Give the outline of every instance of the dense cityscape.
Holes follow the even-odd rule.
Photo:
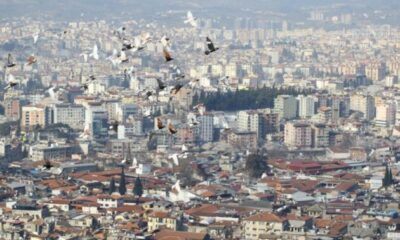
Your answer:
[[[21,14],[0,19],[0,149],[0,240],[35,239],[182,240],[263,239],[312,240],[361,239],[400,239],[400,48],[399,5],[385,5],[393,9],[361,11],[350,3],[299,7],[297,14],[274,10],[248,8],[218,16],[189,2],[184,8],[159,10],[151,17],[125,14],[93,18],[78,10],[67,20],[44,14],[34,17]]]

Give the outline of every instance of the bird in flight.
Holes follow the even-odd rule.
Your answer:
[[[170,134],[176,134],[177,132],[176,128],[174,127],[172,123],[169,123],[168,126],[168,130]]]
[[[48,160],[45,160],[45,161],[43,165],[43,169],[45,170],[49,170],[53,167],[52,163]]]
[[[162,43],[163,47],[168,48],[172,47],[171,46],[170,38],[168,38],[168,37],[164,35],[161,39],[160,42]]]
[[[33,43],[36,44],[39,38],[39,33],[36,33],[32,35],[33,39]]]
[[[91,57],[96,60],[99,60],[98,47],[96,43],[93,48],[91,55],[90,53],[90,57]]]
[[[172,61],[173,59],[171,56],[171,55],[167,50],[165,47],[163,50],[163,54],[166,62]]]
[[[174,78],[174,80],[179,80],[185,78],[185,75],[179,67],[175,65],[175,66],[172,67]]]
[[[157,127],[159,130],[165,128],[165,126],[160,118],[158,118],[156,119],[157,123]]]
[[[214,45],[214,44],[209,37],[206,37],[206,41],[207,49],[205,52],[206,55],[210,55],[209,54],[214,52],[218,50],[220,48],[216,48]]]
[[[176,95],[182,88],[183,86],[184,85],[179,83],[173,87],[170,92],[172,95]]]
[[[120,27],[114,31],[114,34],[118,36],[119,39],[123,39],[123,38],[125,34],[126,28],[123,26]]]
[[[187,12],[187,17],[185,21],[184,22],[184,23],[189,24],[193,27],[195,27],[196,29],[197,25],[197,18],[193,16],[192,12],[190,11]]]
[[[27,60],[27,65],[32,65],[36,63],[37,61],[36,57],[33,55],[32,55],[28,57]]]
[[[12,57],[11,53],[9,53],[8,56],[7,60],[7,64],[6,66],[7,68],[11,68],[17,65],[14,63],[13,55]]]
[[[166,87],[165,83],[159,78],[155,79],[157,80],[159,90],[164,90]]]
[[[9,74],[8,77],[8,81],[7,85],[4,89],[5,91],[6,89],[6,91],[15,87],[19,84],[18,83],[15,78],[12,74]]]

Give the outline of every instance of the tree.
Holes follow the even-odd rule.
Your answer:
[[[114,178],[111,178],[110,183],[109,190],[109,194],[111,194],[116,191],[116,187]]]
[[[391,171],[391,169],[386,165],[385,173],[383,181],[383,185],[384,187],[388,187],[388,186],[392,185],[393,181],[393,177]]]
[[[268,170],[268,166],[266,160],[264,156],[257,154],[250,154],[247,158],[245,168],[248,173],[250,177],[255,178],[260,178],[262,174]]]
[[[196,182],[193,176],[193,167],[191,163],[191,159],[189,158],[185,158],[187,159],[182,158],[179,163],[178,170],[178,177],[180,181],[183,186],[191,186],[195,184]]]
[[[389,182],[388,180],[390,186],[391,185],[393,184],[393,178],[391,168],[389,170],[389,175],[388,173],[389,177],[388,176]]]
[[[296,96],[300,94],[303,95],[308,95],[313,93],[313,90],[302,90],[298,88],[293,88],[288,87],[284,88],[268,87],[249,90],[241,90],[222,92],[219,91],[215,93],[207,93],[207,94],[203,91],[200,92],[200,95],[195,97],[193,104],[203,103],[207,109],[213,110],[224,111],[233,111],[250,109],[269,108],[274,108],[274,100],[278,95],[282,95],[286,94]],[[278,77],[283,74],[278,73]]]
[[[126,193],[126,183],[125,179],[124,168],[122,168],[119,184],[119,192],[121,195],[125,195]]]
[[[133,194],[139,197],[141,197],[143,194],[143,186],[140,178],[138,176],[135,181],[134,187],[133,190]]]

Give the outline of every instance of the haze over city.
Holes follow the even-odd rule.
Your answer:
[[[400,2],[396,0],[247,0],[144,0],[10,0],[0,2],[0,148],[0,240],[24,239],[185,240],[262,239],[275,240],[400,239],[400,163]]]

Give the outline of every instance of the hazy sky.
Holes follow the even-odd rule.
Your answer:
[[[234,16],[238,14],[245,14],[247,9],[255,9],[267,12],[271,11],[289,14],[303,12],[311,7],[334,6],[347,11],[372,11],[376,9],[396,11],[400,10],[400,0],[145,0],[141,1],[135,0],[0,0],[0,17],[23,16],[49,16],[58,20],[62,20],[66,18],[70,20],[80,18],[83,12],[85,17],[92,18],[96,17],[101,18],[117,16],[123,13],[128,16],[133,18],[148,17],[156,16],[156,12],[166,12],[170,10],[188,10],[197,11],[202,14],[224,15],[225,16],[229,15]]]

